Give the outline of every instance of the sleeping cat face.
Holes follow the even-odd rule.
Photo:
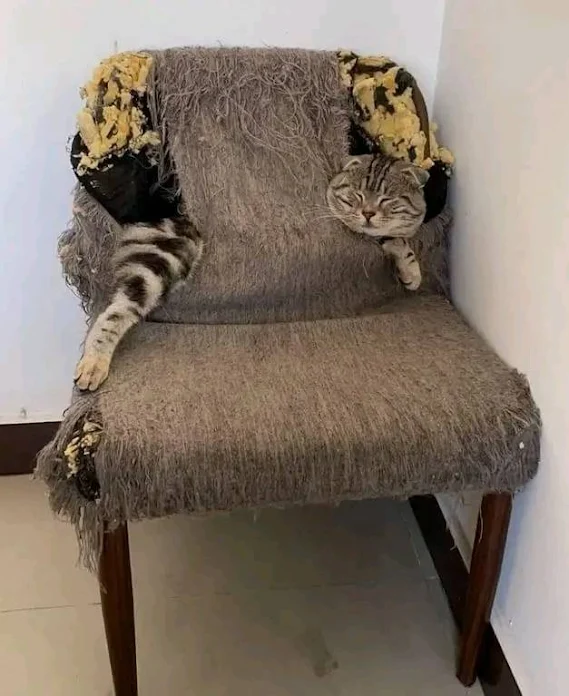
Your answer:
[[[426,205],[422,189],[428,178],[428,172],[410,163],[380,155],[364,155],[350,157],[339,174],[332,179],[327,190],[327,202],[333,213],[352,231],[374,237],[412,237],[423,221],[426,211]]]

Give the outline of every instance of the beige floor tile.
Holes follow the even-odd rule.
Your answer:
[[[137,601],[137,619],[140,696],[193,696],[376,696],[383,693],[392,696],[458,696],[466,693],[453,676],[453,644],[430,606],[425,585],[417,585],[403,574],[372,587],[345,586],[289,590],[260,590],[225,595]],[[6,612],[0,615],[0,672],[3,676],[3,694],[11,696],[106,696],[112,693],[99,606]],[[482,694],[477,685],[470,694]]]
[[[406,504],[386,500],[344,504],[337,507],[308,507],[283,510],[263,510],[256,517],[250,512],[221,516],[198,518],[183,516],[131,525],[131,550],[137,590],[143,593],[161,592],[170,597],[232,592],[236,589],[306,587],[322,585],[371,582],[401,566],[417,571],[417,562],[413,548],[409,541],[409,533],[400,516]]]
[[[390,501],[374,501],[331,508],[317,507],[263,511],[255,518],[248,513],[200,519],[181,517],[132,525],[131,535],[137,620],[140,696],[435,696],[456,696],[467,693],[454,678],[455,635],[450,614],[427,552],[407,505]],[[0,480],[0,525],[10,532],[0,537],[0,692],[3,696],[111,696],[110,678],[100,607],[88,605],[99,598],[94,577],[75,567],[76,549],[72,528],[52,519],[40,484],[21,478]],[[74,604],[74,606],[20,611],[16,608]],[[336,659],[340,667],[321,677]],[[477,685],[469,694],[482,694]]]
[[[93,577],[77,566],[77,546],[74,530],[68,523],[55,519],[48,505],[45,486],[24,476],[0,478],[0,611],[26,608],[89,604],[98,600],[98,585]]]
[[[1,678],[0,693],[4,696],[111,696],[112,691],[102,622],[98,605],[37,610],[13,611],[0,614],[0,672]]]
[[[235,595],[170,599],[139,607],[141,696],[156,694],[167,682],[169,696],[196,694],[211,696],[378,696],[457,696],[467,693],[453,675],[454,645],[430,611],[425,591],[399,580],[397,587],[390,583],[375,587],[331,587],[300,590],[257,590]],[[481,694],[478,686],[469,693]]]

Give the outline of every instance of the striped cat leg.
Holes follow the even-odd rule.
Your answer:
[[[119,343],[129,329],[152,311],[158,304],[163,292],[161,280],[142,266],[133,270],[132,274],[120,282],[110,304],[98,317],[88,333],[85,343],[83,355],[76,368],[74,379],[79,389],[92,391],[98,388],[108,375],[112,358]]]
[[[194,228],[187,221],[165,220],[155,226],[145,225],[133,225],[126,228],[113,259],[116,281],[116,289],[110,304],[98,317],[88,333],[85,343],[83,355],[75,370],[75,381],[79,389],[92,391],[98,388],[107,377],[114,352],[127,331],[154,310],[173,286],[190,274],[201,254],[202,242]]]
[[[415,255],[406,239],[402,238],[394,238],[385,241],[382,246],[385,252],[394,258],[398,276],[403,285],[409,290],[415,291],[419,288],[422,279],[420,267]]]

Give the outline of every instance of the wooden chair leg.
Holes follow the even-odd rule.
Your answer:
[[[466,686],[472,685],[475,680],[479,655],[483,637],[489,620],[502,562],[512,505],[512,494],[486,494],[482,501],[471,562],[468,587],[462,623],[462,632],[458,663],[457,678]]]
[[[99,569],[99,576],[102,607],[109,656],[115,692],[115,696],[138,696],[133,596],[127,524],[123,524],[113,531],[105,531],[102,554]]]

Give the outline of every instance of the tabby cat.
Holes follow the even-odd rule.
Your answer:
[[[203,242],[196,228],[186,218],[168,218],[156,223],[140,223],[124,225],[121,237],[112,259],[115,287],[109,305],[97,318],[87,334],[83,353],[75,372],[75,384],[82,390],[95,390],[106,380],[114,352],[127,331],[157,307],[174,285],[190,276],[203,252]],[[423,220],[426,211],[422,188],[428,177],[427,172],[413,165],[381,156],[364,155],[350,158],[339,175],[334,177],[328,188],[327,199],[332,212],[353,231],[378,238],[386,253],[394,257],[400,279],[407,288],[415,291],[422,281],[419,265],[406,239],[415,233]]]
[[[363,155],[350,157],[339,174],[332,179],[327,190],[327,202],[334,215],[353,231],[377,239],[386,254],[393,257],[400,282],[409,290],[417,290],[421,282],[421,272],[419,264],[407,240],[416,233],[425,216],[426,204],[422,189],[428,179],[428,171],[409,163],[382,155]]]
[[[113,355],[119,343],[128,330],[151,312],[163,299],[175,284],[187,278],[192,272],[202,254],[203,242],[194,226],[186,218],[171,218],[155,223],[140,223],[123,226],[117,249],[112,258],[115,287],[109,305],[98,317],[90,329],[85,340],[84,351],[75,371],[75,382],[79,389],[92,391],[98,388],[107,376]]]

